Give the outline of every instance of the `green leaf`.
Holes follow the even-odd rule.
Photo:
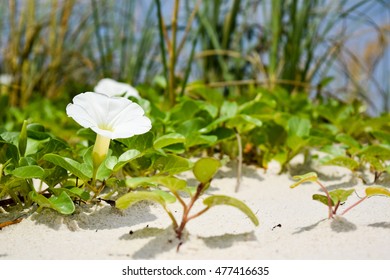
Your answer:
[[[294,180],[298,180],[299,181],[290,186],[290,188],[294,188],[301,184],[305,182],[314,182],[318,180],[318,177],[316,173],[314,172],[309,172],[309,173],[302,175],[298,175],[293,177]]]
[[[355,170],[359,167],[359,163],[357,162],[353,159],[349,157],[345,156],[338,156],[324,163],[326,165],[334,165],[343,167],[347,168],[351,170]]]
[[[333,203],[336,204],[339,202],[345,202],[348,198],[354,191],[353,189],[347,190],[339,189],[335,189],[337,190],[330,191],[329,194],[332,199]]]
[[[21,156],[24,156],[26,151],[27,145],[27,120],[24,120],[21,131],[19,136],[19,140],[18,144],[19,150]]]
[[[303,139],[302,137],[295,135],[289,135],[287,139],[287,145],[292,151],[296,152],[300,151],[303,147],[307,146],[309,139]]]
[[[377,157],[381,159],[382,160],[390,160],[390,149],[380,146],[369,146],[365,148],[359,153],[359,154],[364,157]]]
[[[236,102],[227,101],[225,100],[222,105],[220,111],[221,118],[222,117],[226,117],[230,118],[236,115],[238,111],[238,106]]]
[[[364,156],[363,159],[366,162],[370,164],[370,165],[375,171],[382,172],[386,170],[386,168],[383,161],[382,162],[379,158],[375,157],[368,156]]]
[[[258,119],[250,116],[248,115],[236,115],[230,119],[226,122],[226,126],[229,128],[237,128],[240,133],[241,133],[252,130],[256,127],[258,127],[262,126],[262,122]]]
[[[62,181],[67,179],[68,177],[68,171],[63,168],[59,166],[55,166],[52,168],[46,168],[45,171],[44,179],[43,180],[48,186],[53,187],[60,183]]]
[[[292,116],[288,121],[287,128],[289,135],[293,135],[304,138],[304,137],[308,137],[310,134],[311,124],[310,120],[301,118],[296,116]]]
[[[194,176],[195,174],[196,179],[202,183],[206,183],[212,180],[213,177],[218,170],[221,166],[221,164],[219,160],[212,158],[202,158],[197,161],[194,165],[193,170]]]
[[[219,205],[226,205],[235,207],[240,210],[245,214],[248,216],[255,226],[259,226],[259,222],[256,216],[252,211],[246,204],[239,200],[231,197],[220,195],[212,195],[214,196],[207,197],[203,202],[206,206],[211,207]]]
[[[170,145],[180,143],[184,143],[186,139],[185,138],[184,136],[178,133],[170,133],[160,137],[155,140],[153,145],[155,149],[160,149]]]
[[[114,165],[113,170],[115,172],[119,171],[121,168],[129,162],[141,156],[141,152],[137,150],[133,149],[132,149],[125,152],[121,155],[120,155],[116,164]]]
[[[44,169],[41,168],[41,167],[34,165],[30,165],[32,166],[27,166],[19,167],[13,170],[13,171],[10,173],[16,177],[24,179],[36,178],[40,178],[41,179],[44,177],[45,173]]]
[[[62,214],[68,215],[73,213],[75,209],[75,208],[74,204],[72,200],[66,192],[62,192],[57,198],[57,196],[53,196],[48,199],[44,196],[35,192],[36,191],[32,191],[29,193],[29,197],[41,207],[44,207],[53,209]]]
[[[157,186],[157,183],[152,182],[152,181],[151,177],[135,177],[133,178],[127,178],[125,181],[126,186],[132,189],[134,189],[142,185],[153,186]]]
[[[315,193],[312,197],[312,199],[320,202],[327,206],[328,206],[328,197],[324,195],[316,194]],[[334,206],[334,203],[332,199],[331,201],[331,205]]]
[[[176,201],[176,197],[168,192],[166,191],[161,190],[157,189],[153,190],[152,192],[156,193],[163,198],[165,202],[169,204],[177,202]]]
[[[153,192],[142,191],[138,191],[136,192],[130,192],[124,195],[117,199],[115,204],[118,209],[125,209],[140,201],[147,200],[155,202],[161,205],[165,208],[166,204],[164,199],[160,194]]]
[[[129,138],[123,139],[118,139],[116,140],[124,144],[128,148],[137,150],[142,153],[143,153],[147,150],[153,147],[153,142],[154,136],[152,132],[148,132],[140,135],[135,135]]]
[[[92,176],[92,167],[86,164],[82,164],[72,159],[64,157],[54,154],[48,154],[43,157],[43,159],[61,167],[67,170],[71,173],[80,178],[84,180],[88,180],[93,177]]]
[[[365,190],[367,197],[369,197],[378,195],[389,196],[390,198],[390,190],[387,189],[387,188],[380,186],[370,186],[372,187],[367,187]]]
[[[66,192],[70,197],[74,197],[79,198],[85,201],[89,200],[90,198],[90,194],[82,188],[76,187],[62,187],[60,188],[51,188],[50,191],[56,196],[62,195],[61,194],[62,192]]]
[[[177,132],[184,136],[188,138],[195,134],[200,134],[199,132],[201,129],[206,127],[208,123],[203,119],[201,118],[192,118],[194,119],[190,119],[186,120],[186,119],[181,120],[181,121],[176,129]]]
[[[156,186],[161,185],[169,189],[170,191],[175,192],[179,191],[184,190],[187,184],[185,180],[179,179],[175,177],[171,176],[154,176],[152,177],[142,177],[130,178],[126,179],[126,185],[130,187],[131,188],[135,188],[141,185],[145,184],[153,186]]]
[[[390,143],[390,132],[384,131],[375,131],[371,133],[375,136],[374,137],[380,140],[385,142]]]
[[[68,190],[71,194],[72,194],[80,198],[85,201],[89,200],[90,198],[90,194],[83,189],[82,188],[74,187]]]
[[[345,144],[351,148],[359,148],[361,147],[358,141],[357,141],[352,137],[346,134],[339,134],[336,136],[336,140],[344,144]]]
[[[217,136],[211,135],[201,135],[196,132],[187,137],[185,145],[187,149],[188,148],[201,145],[212,145],[216,143],[218,139]]]
[[[192,162],[185,158],[179,156],[173,155],[168,155],[166,156],[162,156],[157,159],[154,164],[154,167],[160,171],[160,173],[168,173],[172,175],[175,174],[191,169],[192,165],[193,165]]]
[[[11,143],[9,143],[4,140],[3,141],[0,137],[0,162],[2,163],[6,162],[10,159],[16,165],[19,160],[19,154],[17,146]]]
[[[193,119],[194,115],[199,111],[199,107],[197,103],[195,101],[191,100],[185,100],[185,101],[179,104],[172,109],[171,114],[171,120],[175,120],[181,122],[184,120],[189,120]]]

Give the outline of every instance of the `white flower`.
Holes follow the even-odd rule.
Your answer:
[[[101,80],[100,80],[94,89],[95,92],[103,94],[110,96],[122,96],[126,98],[130,97],[130,96],[138,98],[140,98],[140,96],[137,90],[128,84],[115,81],[115,80],[109,78],[105,78]]]
[[[93,151],[93,158],[95,170],[98,168],[105,158],[109,150],[110,139],[122,138],[126,138],[148,132],[151,128],[151,122],[144,114],[144,110],[137,104],[123,97],[112,97],[103,94],[92,92],[86,92],[78,95],[73,98],[73,103],[68,104],[66,111],[68,116],[73,118],[77,123],[86,128],[90,128],[97,133],[97,136]]]
[[[126,138],[145,133],[151,129],[151,122],[148,118],[144,116],[144,110],[137,104],[123,97],[110,97],[106,95],[93,92],[86,92],[78,95],[73,98],[73,103],[67,104],[66,113],[82,126],[86,128],[90,128],[98,134],[111,139],[122,138]]]
[[[12,79],[13,79],[12,75],[6,74],[1,74],[0,77],[0,83],[1,85],[5,85],[7,86],[11,84],[12,83]]]

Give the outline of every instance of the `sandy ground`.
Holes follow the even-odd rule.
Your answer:
[[[75,215],[63,216],[46,209],[40,214],[33,214],[20,223],[3,228],[0,232],[0,259],[55,259],[59,260],[90,259],[155,259],[159,260],[184,259],[202,260],[207,259],[280,259],[284,260],[297,259],[332,259],[337,260],[348,259],[390,259],[390,199],[386,197],[373,197],[363,202],[344,216],[331,220],[327,220],[327,207],[311,199],[312,194],[320,193],[319,186],[309,183],[294,189],[289,188],[293,181],[288,174],[278,175],[278,166],[273,164],[266,174],[262,169],[249,166],[244,167],[242,184],[238,193],[234,192],[236,181],[235,165],[230,164],[220,169],[208,193],[231,195],[244,201],[256,214],[260,221],[260,227],[255,227],[244,214],[230,206],[217,206],[188,224],[186,241],[176,253],[177,241],[174,237],[168,217],[158,205],[146,203],[140,203],[122,212],[106,204],[100,206],[77,208]],[[364,186],[350,171],[335,167],[316,168],[322,182],[331,190],[337,188],[355,188],[358,194],[363,195]],[[302,174],[315,168],[296,167],[290,172],[294,174]],[[359,198],[354,193],[349,202],[341,207],[341,211]],[[174,212],[179,218],[181,208],[177,205],[173,205]],[[390,187],[390,181],[387,176],[381,183],[385,186]],[[3,213],[0,217],[0,222],[10,218],[9,214]]]

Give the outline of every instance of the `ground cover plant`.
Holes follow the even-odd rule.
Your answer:
[[[73,214],[80,203],[99,204],[102,200],[119,209],[125,209],[140,201],[151,201],[163,207],[170,218],[177,238],[182,242],[187,223],[217,205],[232,206],[243,212],[256,227],[259,223],[258,218],[244,202],[224,194],[214,194],[210,187],[219,168],[228,161],[237,161],[235,192],[241,191],[242,164],[254,164],[266,172],[271,161],[279,162],[281,173],[291,173],[293,159],[302,154],[305,164],[315,163],[345,167],[358,175],[367,186],[365,196],[342,214],[373,195],[389,195],[386,186],[374,186],[390,173],[390,135],[389,94],[384,83],[378,82],[378,69],[388,73],[385,63],[379,63],[386,53],[388,38],[388,26],[377,24],[371,29],[377,35],[375,51],[358,56],[347,47],[349,29],[338,28],[344,24],[359,29],[361,21],[354,26],[350,21],[373,4],[366,1],[329,3],[318,1],[274,1],[269,5],[259,1],[171,1],[168,9],[161,0],[147,2],[95,0],[88,2],[66,1],[62,3],[42,1],[0,3],[1,29],[9,41],[1,37],[0,92],[0,207],[6,212],[19,212],[17,222],[29,210],[39,213],[42,208],[49,208],[63,216]],[[314,173],[297,176],[298,181],[293,187],[307,181],[319,183],[326,196],[316,194],[312,198],[328,205],[329,219],[337,214],[338,206],[353,194],[353,189],[327,191]],[[183,212],[175,216],[169,208],[171,203],[180,203]],[[181,177],[189,171],[198,183],[193,186]],[[340,88],[333,88],[339,84],[340,68],[348,83]],[[364,85],[356,72],[364,70],[369,82]],[[194,213],[194,206],[202,202],[205,207]],[[265,17],[261,20],[256,18],[260,10]],[[374,1],[380,7],[387,7],[385,3]],[[136,13],[140,8],[146,13]]]
[[[354,189],[350,189],[346,190],[342,189],[335,189],[329,192],[324,185],[320,181],[317,176],[316,172],[311,172],[306,174],[294,176],[294,179],[298,181],[289,187],[294,188],[306,182],[314,182],[318,184],[325,195],[319,194],[313,194],[312,199],[318,201],[328,206],[328,219],[332,218],[337,215],[337,211],[340,205],[345,203],[349,197],[354,193]],[[365,196],[361,197],[358,201],[351,205],[339,215],[343,215],[367,199],[374,196],[385,196],[390,197],[390,192],[386,187],[380,186],[374,185],[376,186],[370,186],[365,189]]]

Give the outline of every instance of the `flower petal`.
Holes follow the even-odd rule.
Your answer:
[[[114,139],[119,138],[128,138],[137,135],[143,134],[149,131],[152,127],[150,119],[144,116],[134,118],[131,122],[125,122],[121,123],[115,127],[114,135]]]
[[[73,103],[69,104],[66,109],[68,116],[72,117],[77,122],[84,127],[90,128],[98,134],[111,139],[120,138],[127,138],[136,135],[145,133],[151,129],[151,122],[148,118],[144,116],[144,110],[137,104],[123,97],[110,97],[107,95],[91,92],[86,92],[78,95],[73,98]]]
[[[73,98],[73,104],[80,106],[85,112],[83,116],[75,116],[80,118],[86,118],[86,114],[92,119],[93,119],[96,125],[99,126],[99,124],[105,123],[105,115],[109,110],[109,98],[105,95],[92,92],[86,92],[78,95]],[[80,125],[84,126],[83,124],[79,122]],[[79,121],[74,118],[77,122]]]
[[[138,91],[134,88],[128,84],[115,81],[115,80],[109,78],[105,78],[101,80],[100,80],[94,89],[95,92],[107,95],[112,97],[113,96],[120,96],[125,95],[123,96],[127,98],[130,96],[137,97],[135,98],[140,98]]]

